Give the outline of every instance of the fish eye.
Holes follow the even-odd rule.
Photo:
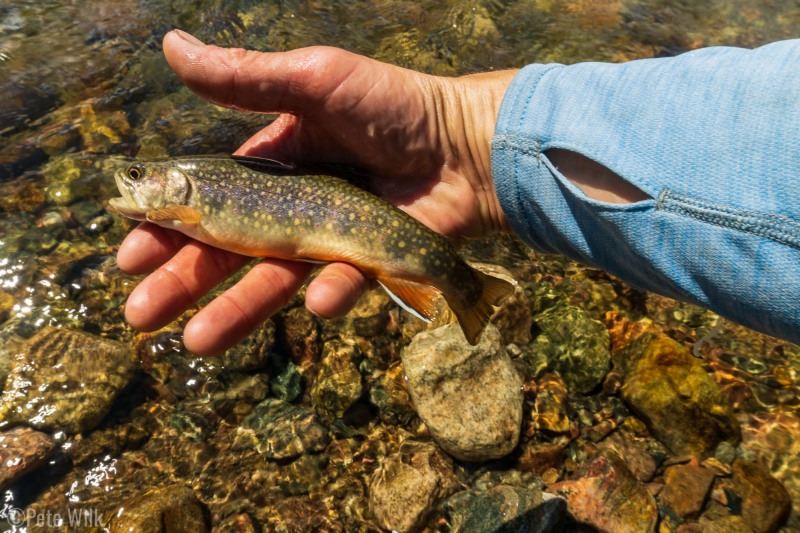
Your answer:
[[[126,171],[128,178],[134,181],[141,179],[144,175],[145,172],[143,167],[140,164],[136,163],[129,166]]]

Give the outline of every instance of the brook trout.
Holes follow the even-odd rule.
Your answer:
[[[423,320],[430,321],[435,317],[435,302],[441,293],[457,319],[469,343],[476,344],[495,307],[514,291],[514,286],[507,281],[477,271],[460,258],[450,240],[430,229],[391,204],[341,179],[325,175],[302,175],[293,167],[269,160],[253,158],[202,156],[147,162],[134,162],[114,174],[121,196],[110,201],[111,210],[140,221],[148,221],[183,233],[197,240],[222,249],[251,257],[267,257],[316,262],[344,262],[352,264],[368,277],[376,279],[401,306]]]

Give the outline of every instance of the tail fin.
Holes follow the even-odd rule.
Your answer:
[[[467,340],[472,346],[477,344],[486,325],[494,312],[494,307],[498,306],[516,290],[516,284],[500,278],[475,270],[476,276],[483,286],[481,297],[474,303],[464,302],[460,297],[458,302],[449,300],[455,300],[455,298],[448,299],[448,304],[457,318]]]

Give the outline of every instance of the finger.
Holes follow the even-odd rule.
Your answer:
[[[249,262],[251,258],[234,254],[193,241],[190,241],[169,260],[142,281],[132,292],[128,298],[125,310],[126,319],[136,330],[151,331],[164,326],[176,318],[216,285]]]
[[[318,47],[302,49],[279,53],[265,53],[240,49],[232,49],[206,45],[187,33],[174,29],[164,37],[163,48],[166,59],[175,72],[188,87],[210,101],[228,107],[252,111],[269,112],[290,112],[301,115],[319,106],[340,83],[350,74],[352,65],[358,56],[335,48]],[[336,64],[336,69],[327,67]]]
[[[184,345],[193,353],[203,356],[220,354],[246,337],[270,316],[282,308],[300,287],[311,271],[312,264],[273,259],[265,259],[258,263],[237,283],[219,296],[201,310],[189,321],[184,329]]]
[[[129,233],[121,244],[117,254],[118,267],[124,272],[135,275],[150,272],[167,261],[179,251],[189,240],[187,236],[175,231],[171,231],[149,223],[143,223]]]
[[[331,318],[343,315],[353,308],[361,295],[368,287],[368,281],[361,272],[351,265],[344,263],[332,263],[324,268],[309,285],[306,292],[305,305],[314,314],[322,318]]]

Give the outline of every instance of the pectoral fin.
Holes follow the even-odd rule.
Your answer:
[[[151,210],[146,213],[146,220],[152,222],[175,221],[179,221],[184,224],[191,225],[195,225],[199,223],[201,219],[201,214],[195,209],[189,206],[180,205]]]
[[[377,280],[396,303],[413,315],[427,322],[431,322],[436,317],[436,302],[440,294],[439,290],[431,286],[400,279],[392,278],[378,278]]]

